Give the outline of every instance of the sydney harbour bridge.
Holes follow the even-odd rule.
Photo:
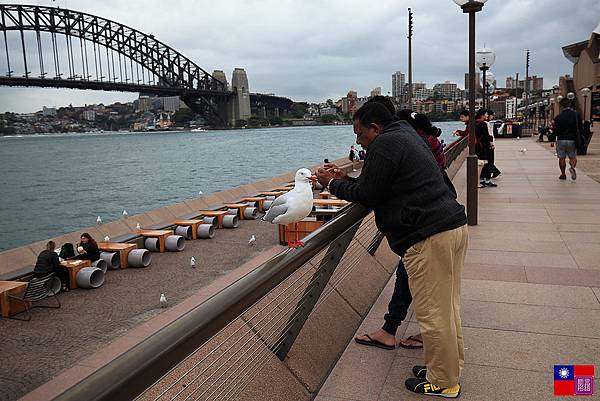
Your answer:
[[[270,95],[249,93],[244,70],[236,69],[230,87],[226,83],[225,73],[217,70],[211,74],[176,50],[157,39],[152,35],[104,18],[68,9],[30,5],[0,4],[0,27],[4,42],[4,56],[1,64],[6,70],[3,75],[0,71],[0,85],[22,87],[43,87],[132,92],[162,96],[178,96],[192,111],[201,115],[212,125],[227,126],[250,115],[250,107],[263,116],[276,114],[291,109],[291,99]]]

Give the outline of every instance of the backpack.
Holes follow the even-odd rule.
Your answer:
[[[66,243],[61,246],[61,247],[59,255],[60,258],[65,259],[75,256],[74,247],[72,243]]]

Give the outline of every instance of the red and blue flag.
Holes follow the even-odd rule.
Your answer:
[[[554,365],[554,396],[561,396],[588,395],[593,395],[594,387],[594,365]]]

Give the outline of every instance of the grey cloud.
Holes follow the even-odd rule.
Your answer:
[[[353,89],[365,96],[373,87],[381,86],[384,92],[390,91],[391,74],[397,70],[407,72],[406,22],[407,7],[412,7],[415,15],[414,68],[413,80],[431,85],[446,80],[457,82],[462,88],[467,67],[467,16],[450,0],[383,0],[372,2],[353,0],[307,0],[303,1],[283,0],[160,1],[156,0],[54,1],[37,1],[40,5],[58,5],[111,19],[148,33],[178,50],[207,70],[223,69],[229,77],[234,67],[243,67],[248,72],[251,91],[277,94],[297,100],[319,101],[328,98],[336,99]],[[600,3],[596,0],[489,0],[477,16],[478,34],[477,47],[486,45],[496,50],[498,58],[492,70],[502,86],[507,75],[524,74],[524,48],[532,51],[531,75],[544,76],[546,87],[557,81],[559,75],[572,72],[572,66],[562,55],[561,46],[588,38],[600,18]],[[132,99],[136,95],[85,91],[0,88],[0,111],[33,111],[45,105],[80,104]]]

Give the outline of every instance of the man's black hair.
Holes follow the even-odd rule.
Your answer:
[[[391,113],[393,117],[396,113],[396,110],[394,105],[391,100],[387,97],[381,95],[377,95],[368,100],[366,103],[377,103],[381,104],[387,108],[390,113]]]
[[[394,120],[393,116],[390,112],[385,106],[381,104],[376,102],[366,103],[361,107],[357,110],[353,116],[353,120],[359,122],[363,127],[367,127],[374,123],[379,125],[383,127],[388,124]]]
[[[483,108],[482,108],[478,110],[477,110],[475,118],[478,119],[484,115],[485,113],[486,115],[487,110]]]
[[[469,110],[465,109],[464,109],[460,111],[459,115],[467,116],[468,118],[469,114]]]
[[[487,109],[487,114],[492,115],[496,114],[495,113],[492,109]]]

